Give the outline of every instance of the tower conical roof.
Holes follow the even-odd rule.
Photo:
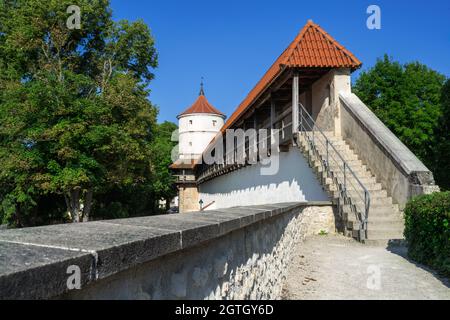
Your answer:
[[[178,117],[189,114],[203,113],[212,114],[216,114],[224,117],[225,115],[222,113],[220,111],[210,104],[206,97],[205,97],[203,88],[202,86],[199,96],[193,105],[192,105],[187,109],[181,113]]]

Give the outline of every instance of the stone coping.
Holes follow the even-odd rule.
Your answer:
[[[66,224],[17,229],[0,230],[0,299],[44,299],[58,296],[68,291],[67,280],[72,273],[67,273],[69,266],[74,265],[80,267],[82,287],[89,283],[112,275],[126,269],[176,251],[191,247],[268,218],[290,212],[294,209],[307,206],[317,206],[332,205],[326,202],[301,202],[226,208],[208,211],[99,221],[74,224]]]

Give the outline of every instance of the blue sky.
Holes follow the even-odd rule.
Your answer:
[[[198,95],[200,79],[204,76],[206,97],[213,105],[229,116],[279,55],[294,38],[309,18],[322,26],[327,32],[359,58],[363,63],[362,71],[373,66],[377,58],[387,53],[401,62],[419,61],[450,77],[450,1],[446,0],[394,0],[383,1],[347,0],[336,1],[318,0],[273,1],[255,0],[177,0],[156,1],[132,0],[112,0],[114,19],[144,20],[151,28],[159,55],[159,66],[155,71],[156,76],[151,85],[150,100],[160,108],[159,123],[166,120],[176,122],[176,115],[192,104]],[[366,10],[371,3],[381,7],[381,30],[369,30],[366,26],[367,15]],[[354,80],[360,71],[353,73]]]

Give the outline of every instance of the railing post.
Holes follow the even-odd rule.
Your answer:
[[[344,164],[344,189],[345,193],[347,188],[346,187],[346,167],[347,165],[345,161]]]
[[[329,142],[327,138],[326,140],[326,159],[327,167],[329,170]]]
[[[313,123],[312,130],[312,140],[314,147],[315,145],[315,138],[314,129],[315,125]]]
[[[300,131],[303,132],[303,112],[302,108],[303,109],[302,105],[299,105],[300,115]]]
[[[368,217],[370,205],[370,196],[367,190],[366,189],[364,193],[365,195],[365,213],[364,230],[367,232]]]

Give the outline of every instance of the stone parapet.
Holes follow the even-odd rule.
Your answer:
[[[281,280],[284,275],[292,244],[312,230],[309,225],[314,225],[314,230],[320,229],[314,216],[329,224],[330,202],[316,203],[289,203],[250,207],[238,207],[205,212],[198,212],[59,225],[0,231],[0,299],[92,298],[133,299],[140,298],[161,299],[276,298],[280,296]],[[67,283],[71,278],[74,265],[80,272],[81,289],[69,290]],[[305,208],[318,207],[308,214],[302,214]],[[325,214],[310,214],[316,210]]]
[[[408,200],[417,195],[439,191],[439,187],[435,183],[432,172],[397,138],[367,106],[354,94],[350,93],[340,93],[341,109],[341,118],[342,136],[348,143],[379,181],[402,210]]]

